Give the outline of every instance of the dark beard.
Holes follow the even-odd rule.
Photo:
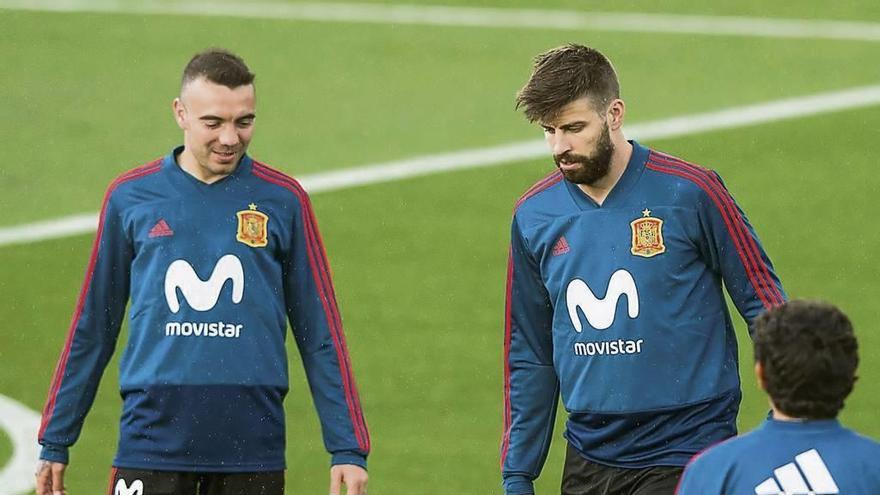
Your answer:
[[[586,156],[574,154],[570,152],[566,152],[560,155],[554,156],[555,162],[567,181],[576,184],[581,184],[592,185],[607,175],[610,169],[611,160],[614,150],[614,146],[611,141],[609,129],[607,123],[605,123],[601,134],[597,143],[595,153],[591,156]],[[559,165],[562,158],[571,163],[581,163],[580,167],[573,170],[563,170]]]

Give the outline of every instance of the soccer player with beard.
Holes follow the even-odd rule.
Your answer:
[[[622,129],[626,111],[616,74],[609,60],[596,50],[581,45],[566,45],[537,56],[532,76],[516,97],[528,120],[540,123],[558,169],[529,189],[517,203],[513,217],[506,301],[504,356],[504,426],[501,450],[502,479],[506,494],[531,494],[549,449],[559,394],[568,414],[565,435],[568,445],[562,483],[562,494],[673,494],[684,465],[700,450],[736,434],[735,422],[741,397],[736,337],[724,296],[723,285],[743,318],[750,323],[765,310],[783,303],[787,297],[751,225],[716,173],[626,139]]]

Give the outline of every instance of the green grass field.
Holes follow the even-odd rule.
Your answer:
[[[610,55],[618,70],[632,123],[880,82],[880,43],[659,34],[412,26],[249,19],[0,11],[0,112],[0,133],[6,140],[0,172],[0,227],[98,209],[105,186],[121,172],[167,152],[181,137],[169,113],[182,67],[194,51],[217,44],[241,53],[257,74],[259,120],[251,154],[296,176],[419,155],[539,138],[541,134],[513,111],[513,95],[526,79],[533,55],[569,40],[593,45]],[[316,194],[313,199],[331,262],[351,355],[374,447],[370,460],[370,493],[499,493],[498,450],[501,429],[503,298],[510,213],[517,196],[553,167],[549,158]],[[852,316],[862,345],[860,380],[842,418],[849,425],[879,439],[880,336],[876,331],[878,229],[875,212],[880,183],[876,175],[880,108],[868,108],[646,143],[719,171],[756,228],[791,296],[830,299]],[[0,336],[0,393],[40,411],[67,328],[91,248],[92,234],[0,248],[0,297],[4,326]],[[114,451],[120,404],[114,358],[72,456],[67,482],[71,495],[102,493]],[[319,493],[326,488],[328,460],[296,352],[291,348],[291,394],[287,397],[289,493]],[[880,21],[880,11],[873,1],[834,5],[812,0],[793,13],[755,1],[730,2],[724,9],[681,0],[670,3],[669,12]],[[746,430],[761,422],[768,405],[751,378],[751,353],[743,323],[739,320],[744,396],[739,425]],[[557,493],[564,445],[561,415],[552,451],[537,486],[541,493]],[[654,2],[630,0],[618,5],[591,3],[592,9],[658,12]],[[9,441],[0,434],[0,467],[10,454]],[[580,1],[541,2],[541,7],[577,7]],[[527,6],[530,2],[485,2],[495,6]]]

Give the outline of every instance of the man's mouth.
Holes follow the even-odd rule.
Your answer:
[[[557,165],[561,168],[565,170],[570,170],[578,167],[583,164],[579,161],[575,161],[563,158],[557,159]]]
[[[219,150],[212,150],[218,156],[221,161],[229,161],[235,158],[236,153],[235,151]]]

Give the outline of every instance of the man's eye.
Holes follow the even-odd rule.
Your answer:
[[[220,125],[220,123],[216,122],[207,122],[205,123],[206,127],[207,127],[211,129],[215,129],[219,127]]]
[[[244,121],[239,121],[238,124],[239,127],[245,128],[249,127],[253,125],[253,120],[242,120]]]

